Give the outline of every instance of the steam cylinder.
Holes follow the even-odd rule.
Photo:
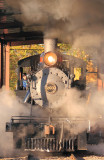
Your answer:
[[[55,51],[57,46],[57,42],[56,39],[48,38],[44,38],[44,51],[45,53],[50,51],[54,52]]]

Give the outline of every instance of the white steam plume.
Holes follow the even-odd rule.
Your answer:
[[[60,103],[56,105],[56,109],[55,114],[58,116],[63,115],[61,116],[68,117],[73,123],[74,121],[72,120],[77,120],[74,122],[78,125],[76,125],[71,128],[75,134],[81,133],[83,131],[89,128],[89,121],[91,126],[90,127],[97,128],[99,126],[100,128],[104,128],[103,123],[104,125],[104,100],[103,95],[104,97],[104,91],[102,91],[98,92],[97,90],[93,90],[91,93],[90,101],[88,103],[87,100],[87,96],[85,99],[84,96],[86,91],[81,91],[83,92],[76,90],[78,89],[69,89],[65,97],[61,98]],[[79,123],[79,124],[76,123],[80,122]],[[68,127],[69,129],[69,124]]]
[[[6,91],[4,88],[0,90],[0,156],[9,156],[13,155],[14,150],[13,147],[14,147],[13,144],[13,136],[11,132],[9,133],[5,132],[6,130],[6,122],[10,122],[11,117],[13,116],[24,115],[28,115],[29,113],[28,108],[19,103],[19,101],[15,95],[10,91]]]
[[[3,87],[4,88],[0,89],[0,156],[3,157],[7,157],[23,156],[23,153],[19,151],[14,149],[13,140],[13,132],[6,132],[6,122],[10,122],[12,116],[30,116],[30,103],[29,105],[25,105],[21,103],[21,101],[12,91],[8,91]],[[32,111],[33,115],[33,116],[44,117],[47,115],[47,110],[46,113],[43,109],[43,112],[39,107],[35,106]],[[18,130],[17,133],[20,136],[22,136],[27,133],[25,133],[25,128],[24,128],[19,132]],[[20,128],[21,130],[21,125]]]
[[[13,10],[17,10],[21,12],[21,14],[15,15],[15,18],[22,22],[27,26],[32,25],[34,29],[36,24],[37,24],[45,26],[44,33],[46,37],[53,38],[57,38],[62,41],[65,42],[72,43],[74,48],[77,47],[82,47],[86,48],[86,51],[89,47],[89,49],[87,52],[95,61],[99,67],[99,72],[101,72],[100,76],[103,80],[104,69],[103,71],[102,69],[104,65],[103,61],[104,55],[103,51],[104,49],[103,45],[104,43],[103,39],[104,35],[104,13],[103,15],[104,9],[104,1],[102,0],[51,0],[53,1],[47,0],[20,0],[16,1],[12,0],[6,0],[6,1],[10,7],[11,6]],[[93,47],[96,52],[96,56],[95,53],[92,49]]]
[[[104,143],[99,143],[101,144],[93,145],[88,145],[87,149],[88,147],[88,151],[89,151],[96,154],[100,155],[104,155]]]
[[[58,36],[57,33],[56,29],[60,31],[59,32],[58,34],[62,34],[70,38],[72,36],[71,33],[73,34],[75,31],[79,31],[81,35],[82,32],[81,29],[86,29],[86,31],[84,32],[88,33],[90,32],[92,34],[96,33],[96,31],[98,31],[97,34],[101,33],[102,30],[103,32],[103,24],[104,26],[103,19],[104,21],[103,9],[104,5],[103,0],[78,0],[80,1],[74,0],[55,0],[51,1],[47,0],[29,0],[31,1],[25,0],[20,0],[16,1],[12,0],[6,0],[8,3],[12,8],[20,10],[21,14],[15,16],[17,19],[19,15],[19,20],[21,20],[26,25],[43,24],[46,26],[47,30],[46,31],[46,35],[47,33],[49,34],[50,29],[54,30],[54,33],[56,30],[56,37]],[[59,29],[62,28],[63,28],[63,30]],[[100,28],[97,27],[100,26]],[[48,30],[49,28],[49,32]]]

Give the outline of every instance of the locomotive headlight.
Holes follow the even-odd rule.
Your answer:
[[[49,55],[48,60],[50,63],[54,63],[55,61],[55,60],[51,55],[50,57]]]
[[[44,63],[49,66],[55,65],[57,61],[57,55],[55,53],[51,52],[47,52],[44,57]]]

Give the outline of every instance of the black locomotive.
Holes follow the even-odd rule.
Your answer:
[[[81,150],[86,150],[87,140],[87,130],[77,134],[74,134],[72,131],[73,126],[82,125],[82,122],[88,125],[88,123],[80,118],[76,118],[68,117],[60,113],[60,107],[62,104],[62,100],[66,96],[66,92],[70,90],[70,88],[75,87],[81,90],[85,89],[85,81],[86,63],[82,60],[78,58],[68,55],[64,54],[60,54],[59,52],[48,52],[41,55],[36,55],[23,59],[18,62],[19,69],[18,80],[18,89],[17,94],[22,95],[23,97],[23,92],[27,91],[24,99],[24,103],[30,102],[31,104],[30,114],[27,116],[13,116],[10,123],[6,123],[6,132],[13,132],[14,143],[16,148],[21,148],[26,150],[39,151],[46,151],[55,152]],[[23,67],[31,67],[31,72],[28,76],[27,84],[28,82],[28,88],[23,88]],[[81,75],[79,80],[75,81],[74,78],[74,68],[81,68]],[[36,112],[35,108],[39,108],[41,114]]]

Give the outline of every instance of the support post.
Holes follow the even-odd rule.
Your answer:
[[[98,78],[97,82],[98,90],[99,91],[103,89],[104,89],[104,81],[102,79]]]
[[[9,63],[10,57],[9,59],[10,54],[9,56],[10,47],[9,43],[8,42],[6,46],[6,50],[5,54],[6,52],[5,59],[5,64],[6,62],[5,67],[5,85],[7,90],[9,90],[9,65],[10,61]]]
[[[17,89],[21,89],[22,87],[21,83],[23,72],[23,68],[19,66],[18,67],[18,76]]]
[[[0,88],[2,88],[3,84],[3,42],[1,40],[0,45]]]

